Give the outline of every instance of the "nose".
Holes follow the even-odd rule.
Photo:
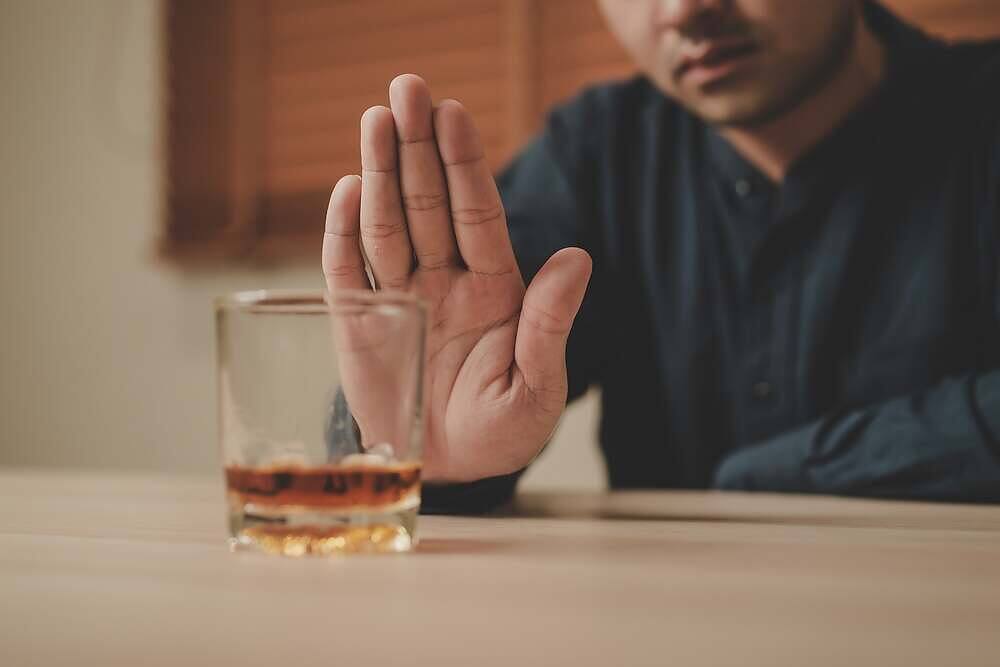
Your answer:
[[[729,0],[663,0],[660,4],[657,23],[662,26],[681,31],[688,29],[693,25],[704,23],[706,19],[720,14]]]

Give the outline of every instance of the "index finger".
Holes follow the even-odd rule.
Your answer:
[[[461,104],[454,100],[443,100],[434,112],[434,126],[448,187],[452,222],[461,256],[469,270],[480,273],[503,274],[518,270],[509,237],[503,206],[490,169],[486,161],[481,141],[470,115]]]
[[[332,192],[328,208],[322,250],[322,266],[328,289],[332,292],[337,289],[370,289],[359,240],[361,181],[355,174],[340,179]]]

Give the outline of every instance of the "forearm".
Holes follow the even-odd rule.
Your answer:
[[[720,489],[823,493],[937,500],[1000,502],[1000,370],[948,379],[924,391],[873,406],[833,414],[795,430],[738,451],[725,458],[716,471],[714,485]]]

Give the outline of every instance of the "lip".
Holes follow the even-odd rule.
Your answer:
[[[707,42],[683,56],[676,69],[676,80],[699,87],[716,82],[730,76],[746,66],[758,50],[753,43],[745,41],[727,41],[725,42]]]

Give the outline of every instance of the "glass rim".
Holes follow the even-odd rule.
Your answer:
[[[262,313],[286,313],[303,314],[350,313],[373,309],[378,310],[389,309],[395,311],[413,309],[423,314],[426,309],[424,302],[417,297],[400,292],[380,292],[358,289],[339,289],[332,293],[320,288],[280,288],[236,291],[216,298],[214,302],[216,311],[228,311]]]

